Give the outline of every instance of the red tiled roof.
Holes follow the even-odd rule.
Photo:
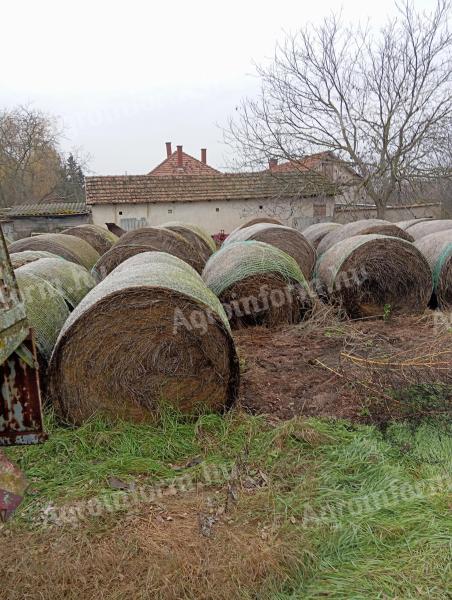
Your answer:
[[[184,152],[182,152],[182,168],[178,166],[177,151],[175,151],[167,158],[150,172],[148,175],[157,176],[173,176],[185,174],[190,175],[214,174],[219,173],[219,171]]]
[[[266,172],[256,173],[226,174],[220,173],[205,175],[183,175],[170,177],[134,176],[102,176],[86,178],[86,192],[87,204],[182,202],[232,200],[261,200],[279,198],[287,199],[323,195],[335,195],[337,191],[334,185],[321,174],[313,172],[304,173],[292,172],[276,175]]]
[[[322,161],[334,158],[330,152],[326,151],[304,157],[300,159],[293,160],[274,165],[269,169],[273,172],[307,171],[314,169],[320,165]]]

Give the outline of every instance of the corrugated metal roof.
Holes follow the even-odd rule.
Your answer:
[[[45,216],[59,216],[83,214],[88,214],[90,211],[85,202],[49,202],[47,203],[38,203],[18,205],[1,211],[1,216],[8,218],[12,217]]]

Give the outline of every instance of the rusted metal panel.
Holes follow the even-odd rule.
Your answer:
[[[30,444],[40,442],[46,438],[43,430],[37,357],[32,332],[29,327],[25,310],[11,264],[3,233],[0,226],[0,383],[1,387],[0,408],[0,445]]]
[[[23,355],[27,352],[36,362],[36,353],[31,335],[23,343],[20,348],[20,354],[15,352],[0,366],[1,401],[0,406],[0,446],[5,445],[29,444],[41,442],[47,438],[43,429],[39,383],[37,366],[30,366],[29,362],[23,359]]]
[[[28,336],[29,328],[27,321],[25,309],[11,264],[7,247],[3,232],[0,226],[0,363],[3,363],[11,354],[23,341]]]

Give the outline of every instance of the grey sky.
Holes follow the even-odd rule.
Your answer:
[[[228,148],[223,145],[221,132],[216,124],[225,124],[242,96],[254,94],[258,84],[253,75],[253,61],[262,62],[272,55],[275,43],[285,30],[291,30],[338,9],[339,3],[332,0],[309,2],[290,0],[231,0],[224,2],[199,0],[162,2],[131,0],[124,2],[98,0],[71,2],[63,0],[3,0],[1,15],[3,25],[0,40],[2,63],[0,74],[0,105],[9,107],[24,102],[59,116],[65,128],[64,150],[78,146],[91,155],[90,169],[97,174],[145,173],[165,158],[164,141],[182,144],[186,151],[198,157],[201,147],[208,147],[208,163],[220,168],[227,164]],[[369,19],[380,24],[393,7],[392,0],[373,2],[349,0],[343,5],[344,16],[349,20]],[[430,0],[418,0],[415,5],[427,8],[434,3]]]

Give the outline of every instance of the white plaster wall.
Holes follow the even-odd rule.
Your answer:
[[[301,199],[294,201],[280,200],[276,201],[249,201],[189,202],[130,204],[102,204],[92,205],[92,215],[94,223],[104,226],[106,222],[113,222],[121,226],[121,220],[128,219],[145,219],[146,226],[161,225],[169,221],[178,221],[197,224],[202,226],[212,234],[218,233],[223,229],[227,234],[243,222],[259,216],[268,216],[276,218],[289,225],[313,222],[313,199]],[[329,197],[326,201],[327,213],[327,220],[334,215],[334,199]]]

